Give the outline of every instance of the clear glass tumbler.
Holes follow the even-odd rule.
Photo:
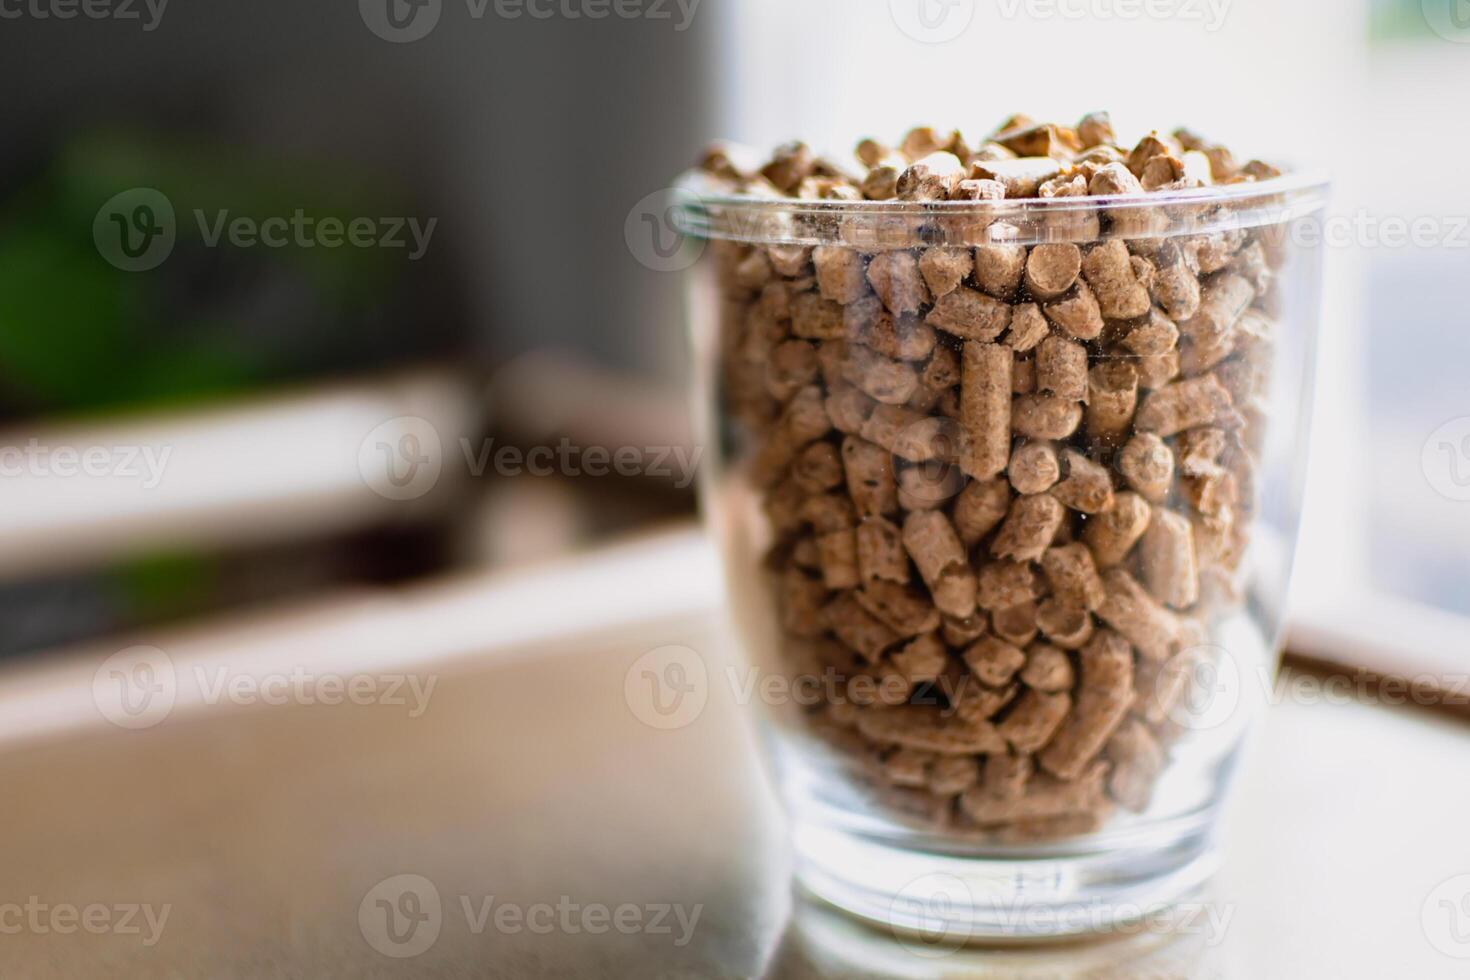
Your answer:
[[[799,880],[815,895],[870,921],[953,937],[1028,938],[1107,930],[1198,889],[1218,863],[1217,817],[1248,728],[1259,716],[1279,653],[1282,607],[1296,536],[1321,272],[1318,222],[1327,186],[1309,175],[1124,197],[928,203],[779,200],[723,194],[693,174],[681,180],[675,221],[705,249],[688,274],[701,429],[710,452],[703,490],[707,519],[723,557],[735,634],[760,704],[768,756],[793,826]]]

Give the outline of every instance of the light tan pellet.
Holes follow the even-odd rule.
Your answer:
[[[981,682],[993,687],[1001,687],[1007,684],[1025,664],[1025,655],[1020,649],[996,637],[987,636],[979,640],[964,652],[963,659],[971,671]]]
[[[1186,320],[1196,315],[1201,301],[1201,290],[1196,267],[1192,267],[1192,255],[1174,242],[1163,242],[1154,258],[1155,275],[1150,291],[1152,298],[1169,317],[1178,320]]]
[[[996,534],[991,546],[991,553],[1000,558],[1010,558],[1021,563],[1039,559],[1051,543],[1065,515],[1065,508],[1051,493],[1017,497],[1013,502],[1005,520]]]
[[[1093,611],[1100,606],[1105,596],[1105,590],[1091,550],[1080,541],[1048,548],[1041,558],[1041,565],[1054,597],[1067,604]]]
[[[973,253],[975,281],[982,291],[997,299],[1008,300],[1014,296],[1021,284],[1028,256],[1025,246],[1000,243],[975,246]]]
[[[1012,419],[1011,375],[1014,355],[1007,346],[968,340],[963,348],[960,420],[964,435],[959,467],[975,480],[987,480],[1003,472],[1009,459]]]
[[[1040,583],[1034,570],[1029,563],[1006,560],[995,560],[982,565],[979,574],[978,604],[989,612],[1010,607],[1038,598],[1040,594]]]
[[[1015,646],[1024,648],[1037,638],[1039,632],[1038,621],[1038,608],[1036,604],[1028,601],[1017,605],[997,610],[991,616],[991,629],[995,636]]]
[[[1165,386],[1180,374],[1180,356],[1177,350],[1161,354],[1141,356],[1134,363],[1140,389],[1154,390]]]
[[[824,585],[831,590],[855,588],[862,581],[858,570],[856,538],[854,531],[847,529],[819,536],[816,540]]]
[[[1041,767],[1058,778],[1065,780],[1076,779],[1097,755],[1126,716],[1133,700],[1133,654],[1127,642],[1118,634],[1102,629],[1080,653],[1081,675],[1073,709],[1053,738],[1038,757]]]
[[[844,479],[840,455],[836,447],[828,442],[814,442],[800,452],[792,465],[792,478],[801,489],[809,494],[817,494],[833,488],[841,484]]]
[[[971,789],[960,797],[961,808],[969,818],[981,825],[1010,824],[1088,813],[1105,804],[1103,784],[1108,768],[1105,762],[1100,761],[1068,782],[1039,773],[1028,782],[1024,794],[1013,799],[998,799]]]
[[[1174,382],[1150,392],[1143,400],[1135,416],[1135,426],[1139,431],[1152,432],[1167,438],[1189,428],[1217,425],[1235,427],[1240,422],[1229,393],[1214,375],[1210,374]]]
[[[860,522],[856,530],[856,545],[859,569],[863,580],[880,579],[900,584],[909,582],[909,570],[908,557],[903,547],[900,529],[890,521],[882,517],[867,517]]]
[[[896,456],[911,462],[922,463],[934,460],[945,462],[953,461],[958,451],[959,438],[956,424],[950,419],[922,414],[904,406],[878,405],[861,427],[859,434],[869,441],[881,446]]]
[[[854,339],[889,358],[906,361],[922,361],[929,357],[934,350],[937,338],[933,329],[917,317],[905,315],[896,319],[885,314],[877,317],[864,327],[854,331]]]
[[[1228,272],[1211,278],[1204,288],[1198,309],[1192,317],[1178,321],[1178,326],[1183,334],[1197,341],[1212,341],[1228,336],[1241,316],[1250,305],[1255,296],[1255,290],[1247,279],[1237,274]]]
[[[911,586],[880,580],[869,580],[854,594],[857,601],[869,614],[903,638],[932,632],[940,627],[940,616],[927,595],[920,589]]]
[[[1143,432],[1135,435],[1124,445],[1117,458],[1118,469],[1130,487],[1152,503],[1158,504],[1164,502],[1172,488],[1175,468],[1174,456],[1167,443],[1154,433]]]
[[[925,510],[945,506],[959,495],[965,484],[964,474],[957,467],[948,463],[928,463],[905,468],[899,472],[897,494],[899,506],[906,511]]]
[[[1077,430],[1083,417],[1083,408],[1080,403],[1068,399],[1038,394],[1027,394],[1016,397],[1010,407],[1010,426],[1016,434],[1039,440],[1064,440]]]
[[[825,299],[816,292],[803,292],[790,297],[791,332],[798,337],[811,340],[840,340],[844,338],[847,330],[842,307],[838,304]]]
[[[864,198],[870,200],[890,200],[898,197],[898,182],[904,169],[890,163],[884,163],[872,168],[864,177],[860,184],[860,189]]]
[[[1039,392],[1076,402],[1085,402],[1088,398],[1088,374],[1087,351],[1084,345],[1053,334],[1042,340],[1036,350],[1036,387]]]
[[[1106,748],[1106,755],[1113,765],[1107,783],[1109,794],[1126,808],[1135,812],[1141,812],[1147,808],[1157,777],[1164,764],[1164,752],[1148,728],[1136,719],[1130,719],[1124,723],[1112,737]]]
[[[1229,436],[1224,430],[1210,427],[1188,429],[1180,434],[1177,441],[1180,473],[1188,477],[1218,476],[1222,471],[1220,460],[1229,445]]]
[[[966,647],[988,632],[988,616],[983,612],[978,612],[970,616],[962,618],[943,616],[942,621],[941,634],[946,644],[955,647]]]
[[[1101,334],[1104,326],[1102,313],[1095,295],[1087,283],[1079,280],[1069,293],[1059,298],[1043,302],[1042,309],[1047,318],[1072,337],[1079,340],[1094,340]]]
[[[1047,693],[1069,692],[1073,685],[1074,675],[1070,657],[1060,649],[1044,643],[1033,644],[1026,652],[1027,661],[1020,674],[1020,680],[1030,688]]]
[[[937,758],[930,768],[928,788],[934,793],[945,796],[954,796],[964,792],[976,784],[980,777],[980,766],[974,758],[966,756],[942,756]]]
[[[926,787],[928,783],[928,770],[931,763],[937,757],[933,754],[913,749],[901,748],[885,758],[882,764],[883,772],[890,782],[897,786],[910,787]]]
[[[925,250],[919,260],[919,268],[932,296],[939,298],[949,294],[973,271],[973,255],[969,250],[949,247],[934,247]]]
[[[1103,574],[1106,598],[1097,611],[1097,616],[1134,646],[1142,656],[1153,659],[1162,659],[1168,656],[1178,628],[1176,618],[1123,568],[1111,568]]]
[[[1034,303],[1024,303],[1013,307],[1009,329],[1005,336],[1005,343],[1015,351],[1021,353],[1032,350],[1050,334],[1050,328],[1038,305]]]
[[[1139,554],[1142,578],[1149,592],[1161,602],[1176,609],[1185,609],[1197,602],[1199,595],[1199,579],[1191,521],[1182,514],[1161,507],[1153,509],[1152,519],[1139,544]]]
[[[1009,304],[967,287],[960,286],[936,300],[926,319],[927,324],[967,340],[992,341],[1001,335],[1011,323],[1012,309]]]
[[[1006,160],[980,160],[971,162],[970,173],[972,178],[996,180],[1005,186],[1007,199],[1035,197],[1041,184],[1057,175],[1061,169],[1058,161],[1044,157],[1022,157]]]
[[[971,791],[991,799],[1001,801],[1018,800],[1024,796],[1027,784],[1034,769],[1034,763],[1030,756],[1005,751],[986,756],[981,784]]]
[[[812,261],[815,268],[818,287],[823,298],[837,303],[846,304],[854,302],[868,293],[865,264],[861,255],[853,249],[837,246],[817,246],[812,253]]]
[[[876,516],[892,514],[897,511],[897,491],[891,456],[879,446],[857,437],[847,436],[843,441],[841,450],[847,487],[860,514],[864,516]]]
[[[968,168],[953,154],[941,148],[916,160],[899,176],[896,186],[898,197],[903,200],[916,201],[938,201],[947,199],[955,185],[968,174]]]
[[[968,562],[965,550],[949,518],[941,512],[930,510],[910,513],[905,519],[903,527],[903,540],[905,547],[933,596],[935,605],[944,613],[963,618],[975,610],[976,580]]]
[[[1113,506],[1102,513],[1089,518],[1083,531],[1083,540],[1091,551],[1098,568],[1105,569],[1122,562],[1145,531],[1151,516],[1151,507],[1139,494],[1126,491],[1115,494]]]
[[[1065,477],[1050,491],[1050,495],[1068,507],[1081,513],[1094,514],[1104,512],[1112,506],[1114,498],[1111,476],[1106,468],[1073,449],[1066,449],[1061,456]]]
[[[1012,495],[1006,477],[997,477],[989,480],[973,480],[967,484],[956,499],[953,516],[955,526],[962,542],[967,549],[972,548],[1004,519],[1010,508]]]
[[[897,644],[901,638],[896,632],[869,614],[858,602],[853,593],[844,591],[824,607],[823,616],[829,630],[847,646],[859,654],[870,663],[876,663],[885,651]]]
[[[853,345],[848,348],[848,357],[844,369],[844,376],[846,380],[876,400],[885,404],[900,405],[907,401],[917,389],[919,384],[917,371],[908,363],[891,359],[865,346]]]
[[[899,151],[908,161],[918,160],[934,152],[944,149],[948,141],[931,126],[917,126],[908,131],[900,142]]]
[[[1039,630],[1055,646],[1069,650],[1081,649],[1091,638],[1094,632],[1094,625],[1091,615],[1086,609],[1068,604],[1053,597],[1042,601],[1036,612],[1036,623]]]
[[[939,391],[944,391],[960,384],[961,372],[959,355],[950,347],[941,345],[935,347],[920,376],[920,382],[926,388]]]
[[[1082,254],[1077,245],[1069,243],[1038,244],[1031,249],[1026,264],[1024,278],[1025,285],[1034,297],[1044,300],[1054,299],[1065,293],[1073,286],[1082,268]]]
[[[1156,311],[1152,311],[1147,317],[1143,318],[1132,327],[1122,341],[1122,345],[1131,352],[1140,356],[1167,353],[1177,348],[1179,337],[1178,327],[1173,322]]]
[[[1126,433],[1132,421],[1137,401],[1138,381],[1136,368],[1126,360],[1112,359],[1095,364],[1088,373],[1088,402],[1086,410],[1086,431],[1090,437],[1106,444],[1116,444]]]
[[[832,427],[848,435],[859,435],[865,423],[874,410],[877,404],[871,397],[857,388],[842,381],[831,386],[824,403],[824,407]]]
[[[1084,148],[1089,148],[1105,144],[1116,144],[1116,138],[1108,112],[1092,112],[1083,117],[1076,128],[1077,134]]]
[[[1049,489],[1061,478],[1061,466],[1055,445],[1045,440],[1020,443],[1012,453],[1007,469],[1008,480],[1019,494],[1039,494]]]
[[[867,278],[874,291],[889,311],[896,316],[906,313],[914,313],[930,301],[930,296],[913,254],[907,251],[891,251],[875,256],[868,265]]]
[[[944,643],[937,634],[931,632],[917,636],[890,657],[894,666],[911,686],[936,680],[944,670],[948,657]]]
[[[822,608],[827,599],[827,590],[820,580],[811,578],[798,569],[790,568],[783,573],[780,590],[782,627],[789,633],[803,637],[814,637],[824,632],[826,627]]]
[[[969,720],[955,716],[946,717],[943,713],[933,708],[914,705],[902,705],[890,707],[873,707],[862,710],[858,716],[857,726],[862,735],[874,743],[901,746],[948,755],[967,755],[1003,751],[1006,744],[993,725],[983,720]]]
[[[1066,693],[1047,693],[1032,689],[1026,689],[1006,718],[997,725],[998,730],[1016,752],[1029,754],[1038,751],[1051,739],[1071,708],[1071,696]]]
[[[1127,247],[1122,240],[1114,238],[1092,247],[1082,261],[1081,270],[1093,292],[1103,316],[1112,319],[1132,319],[1145,315],[1152,305],[1148,290],[1137,280]]]

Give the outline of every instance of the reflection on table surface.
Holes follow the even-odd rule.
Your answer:
[[[6,976],[703,977],[1152,977],[1455,976],[1464,965],[1434,947],[1424,929],[1434,886],[1464,869],[1463,815],[1470,810],[1470,785],[1444,776],[1462,770],[1470,735],[1452,722],[1421,714],[1355,705],[1277,705],[1232,821],[1234,839],[1226,871],[1208,902],[1217,919],[1065,946],[956,951],[918,937],[900,940],[792,895],[783,832],[728,685],[714,681],[708,703],[690,724],[670,731],[651,727],[630,709],[624,687],[641,654],[668,644],[688,645],[724,678],[717,630],[701,615],[633,625],[594,640],[547,641],[446,664],[410,664],[402,670],[436,686],[418,715],[401,704],[210,708],[175,714],[153,728],[127,732],[106,724],[11,746],[0,754],[7,806],[0,808],[0,902],[169,906],[169,916],[152,946],[135,934],[25,928],[0,940]],[[408,946],[399,943],[415,917],[433,927]]]

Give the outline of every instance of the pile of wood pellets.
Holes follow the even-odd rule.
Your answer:
[[[960,225],[972,239],[916,231],[903,241],[863,235],[861,209],[848,209],[843,234],[820,246],[714,240],[709,248],[720,292],[720,413],[740,436],[735,465],[758,499],[771,535],[763,566],[780,615],[781,661],[791,672],[825,676],[825,697],[806,714],[807,729],[836,747],[876,802],[901,820],[1024,841],[1096,831],[1118,808],[1143,811],[1180,729],[1170,718],[1218,619],[1239,609],[1271,357],[1275,275],[1285,256],[1278,228],[1240,228],[1195,234],[1159,233],[1169,215],[1103,203],[1067,212],[1064,240],[1018,245],[977,209]],[[1280,172],[1183,130],[1119,146],[1106,113],[1091,114],[1072,127],[1014,117],[973,146],[961,133],[915,128],[895,148],[864,139],[850,161],[832,161],[795,142],[752,164],[727,147],[710,148],[700,168],[715,185],[758,198],[985,202],[1107,195],[1113,199],[1269,179]]]

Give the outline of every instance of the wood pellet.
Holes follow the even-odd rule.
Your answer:
[[[1164,235],[1174,211],[1103,204],[1047,218],[1045,242],[1028,246],[983,208],[843,213],[815,247],[717,241],[711,246],[721,292],[721,410],[745,438],[733,461],[757,493],[771,531],[764,563],[791,669],[818,663],[843,677],[809,713],[812,731],[853,762],[850,773],[894,819],[1017,841],[1090,833],[1120,813],[1145,811],[1170,755],[1169,709],[1191,681],[1187,666],[1215,618],[1232,610],[1250,526],[1273,331],[1273,281],[1284,254],[1266,229]],[[1106,113],[1091,113],[1073,127],[1015,117],[982,138],[920,126],[892,144],[864,139],[850,160],[825,159],[800,142],[783,145],[757,170],[741,170],[725,152],[708,152],[703,169],[720,187],[761,198],[823,201],[982,202],[1102,195],[1132,197],[1267,179],[1280,172],[1181,130],[1120,144]],[[858,682],[884,696],[859,704]]]

